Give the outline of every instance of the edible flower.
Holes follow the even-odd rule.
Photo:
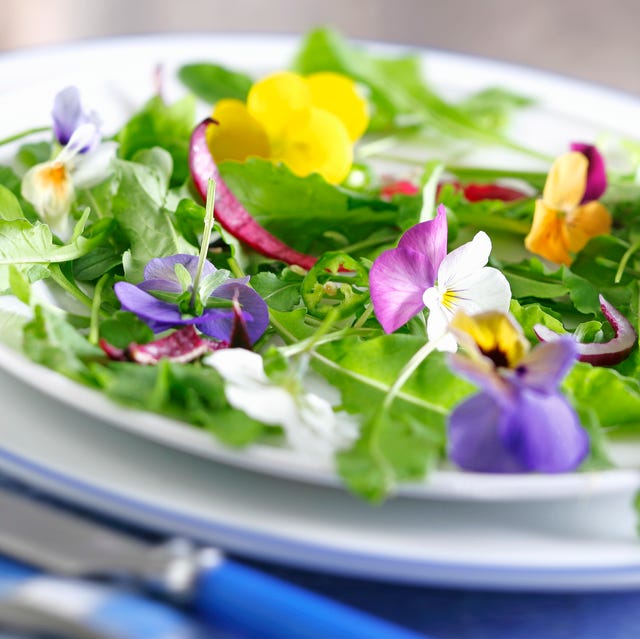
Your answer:
[[[31,203],[39,216],[61,239],[67,239],[71,233],[70,214],[77,190],[90,188],[105,180],[111,173],[111,163],[115,155],[116,144],[112,142],[102,143],[97,114],[93,112],[88,113],[83,110],[77,88],[68,86],[56,95],[52,112],[54,136],[62,147],[51,161],[38,164],[27,171],[22,180],[21,190],[23,197]]]
[[[83,108],[78,87],[70,86],[59,91],[54,98],[54,105],[52,110],[53,132],[58,143],[62,146],[67,146],[74,132],[84,124],[94,124],[94,137],[89,139],[86,147],[80,150],[80,153],[84,153],[94,148],[99,144],[101,137],[99,129],[100,123],[99,117],[95,111],[87,111]]]
[[[276,162],[283,162],[295,175],[304,176],[317,172],[329,182],[337,184],[345,179],[352,165],[354,143],[368,127],[368,105],[351,79],[336,73],[322,72],[304,77],[292,72],[285,71],[272,74],[252,85],[245,102],[233,99],[222,99],[216,105],[212,116],[220,126],[208,128],[208,147],[217,163],[228,159],[242,161],[252,156],[268,158]]]
[[[438,350],[454,351],[457,347],[455,337],[446,334],[449,322],[458,310],[473,313],[489,310],[508,311],[511,295],[510,287],[505,277],[497,269],[487,266],[492,243],[484,231],[477,233],[473,239],[447,254],[447,240],[448,230],[445,206],[440,205],[435,219],[417,224],[402,235],[396,248],[385,251],[375,260],[370,272],[370,292],[375,313],[385,332],[392,333],[426,308],[430,310],[427,320],[427,334],[430,340],[439,340]]]
[[[606,189],[607,183],[604,159],[593,145],[573,143],[570,151],[557,158],[549,171],[541,199],[537,199],[531,229],[525,240],[525,245],[528,250],[557,264],[570,265],[575,254],[581,250],[591,238],[611,232],[611,215],[605,206],[597,201]]]
[[[204,358],[204,363],[215,368],[225,381],[225,395],[231,406],[245,412],[248,416],[270,425],[280,425],[283,429],[289,446],[299,452],[315,458],[330,458],[336,450],[349,446],[357,437],[357,423],[353,417],[343,412],[333,412],[332,403],[338,403],[337,390],[319,379],[317,383],[322,383],[322,396],[304,390],[300,375],[290,371],[269,377],[265,371],[263,360],[259,354],[247,350],[231,348],[217,351]]]
[[[557,386],[576,360],[576,346],[572,338],[560,337],[555,341],[540,344],[531,350],[520,329],[506,313],[489,312],[471,316],[460,312],[452,320],[451,327],[467,355],[456,354],[449,356],[453,369],[481,387],[482,391],[457,406],[450,416],[448,424],[448,452],[451,460],[463,469],[480,472],[526,472],[535,471],[552,473],[570,471],[578,467],[588,453],[589,439],[574,410]]]
[[[178,254],[173,256],[152,259],[145,267],[143,281],[136,285],[126,282],[116,282],[114,289],[123,309],[134,313],[156,333],[178,326],[194,325],[203,333],[218,340],[230,343],[237,328],[237,321],[233,305],[239,305],[249,343],[253,345],[266,329],[269,321],[267,303],[247,284],[248,278],[232,279],[227,271],[219,270],[204,259],[200,279],[197,274],[199,261],[197,256]],[[200,283],[194,287],[197,279]]]

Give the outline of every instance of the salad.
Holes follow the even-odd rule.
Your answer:
[[[640,254],[640,145],[632,141],[575,140],[556,158],[513,141],[508,127],[516,112],[532,108],[532,99],[495,87],[455,100],[445,99],[425,79],[419,56],[379,56],[323,28],[305,36],[290,67],[257,78],[211,61],[186,64],[178,71],[187,95],[176,102],[164,101],[160,73],[156,92],[110,137],[102,131],[99,105],[85,105],[81,87],[64,86],[52,99],[50,126],[18,133],[0,142],[16,150],[0,172],[0,293],[0,322],[6,342],[15,338],[27,357],[128,406],[165,415],[206,431],[227,446],[271,445],[332,464],[350,490],[369,501],[383,500],[402,482],[423,480],[436,467],[452,466],[471,473],[558,473],[611,468],[607,445],[615,439],[637,437],[640,421],[638,331]],[[473,164],[478,148],[500,149],[528,163]],[[195,116],[205,103],[210,117]]]

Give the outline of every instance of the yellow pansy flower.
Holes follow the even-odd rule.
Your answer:
[[[355,84],[350,78],[335,73],[323,72],[304,77],[293,72],[285,71],[269,75],[252,86],[245,102],[237,100],[220,100],[212,113],[219,126],[210,127],[207,137],[209,148],[215,160],[219,162],[230,159],[242,161],[250,157],[262,157],[286,164],[295,175],[304,176],[317,172],[329,182],[336,184],[342,182],[348,174],[353,160],[353,145],[367,128],[369,119],[367,102],[360,95]]]
[[[525,247],[532,252],[558,264],[570,265],[575,254],[583,248],[592,237],[609,233],[611,228],[611,216],[606,207],[597,200],[606,188],[606,176],[602,157],[593,146],[575,144],[573,150],[558,157],[549,171],[541,199],[537,199],[531,228],[525,240]]]

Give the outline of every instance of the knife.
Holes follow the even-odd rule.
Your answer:
[[[198,618],[212,627],[247,637],[266,639],[419,639],[422,635],[285,582],[225,557],[220,551],[210,548],[199,549],[185,539],[175,539],[160,545],[155,545],[43,503],[0,488],[0,552],[9,557],[54,574],[76,577],[129,579],[154,592],[191,605]]]

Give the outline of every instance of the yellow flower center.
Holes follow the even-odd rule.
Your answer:
[[[529,343],[516,325],[506,313],[491,311],[470,316],[462,312],[457,312],[450,325],[458,335],[462,337],[462,343],[468,346],[471,344],[483,355],[491,360],[496,367],[515,368],[529,350]]]

